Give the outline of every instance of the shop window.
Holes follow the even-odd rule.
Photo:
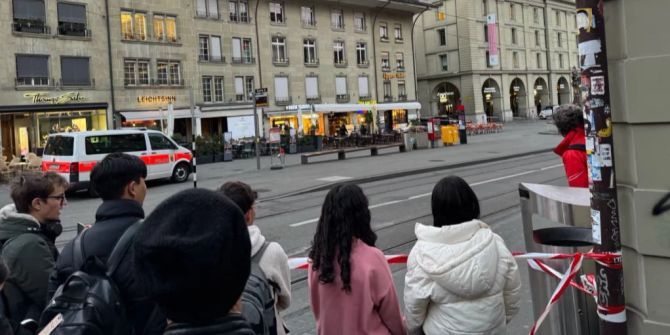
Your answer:
[[[380,23],[379,30],[379,34],[381,41],[388,41],[388,28],[386,23]]]
[[[46,20],[45,11],[45,5],[44,0],[13,0],[13,31],[40,34],[49,34],[50,32],[49,27],[45,25]]]
[[[202,18],[206,18],[219,19],[218,0],[196,0],[196,16]]]
[[[110,135],[86,136],[85,141],[85,146],[86,154],[90,155],[99,154],[105,154],[117,152],[138,152],[147,150],[145,137],[143,133],[138,134],[128,134]]]
[[[344,47],[345,46],[344,41],[335,41],[333,44],[334,60],[334,64],[338,65],[342,65],[346,64],[346,60],[345,56]]]
[[[232,37],[232,64],[251,64],[255,61],[252,55],[253,55],[252,42],[250,38],[246,38]]]
[[[83,37],[90,36],[90,31],[87,27],[86,9],[85,5],[65,3],[57,3],[58,17],[58,34],[68,36],[79,36]]]
[[[121,11],[121,28],[122,38],[125,40],[141,40],[143,41],[147,39],[146,30],[146,13],[141,12],[127,11]]]
[[[284,8],[283,3],[277,2],[271,2],[269,3],[270,13],[270,20],[272,23],[281,24],[285,23],[285,21]]]
[[[16,55],[16,69],[17,73],[16,84],[19,86],[48,86],[50,83],[48,65],[49,56],[43,55]]]
[[[229,11],[230,21],[233,22],[249,23],[250,19],[248,11],[248,1],[229,0]]]
[[[85,57],[61,57],[61,84],[64,86],[90,86],[91,84],[89,62],[89,58]]]
[[[314,7],[310,6],[302,6],[301,9],[301,22],[304,28],[305,27],[314,27],[316,24]]]
[[[304,46],[303,44],[304,52],[304,63],[309,65],[313,65],[318,64],[317,54],[316,41],[315,39],[305,39],[303,40]]]
[[[361,12],[355,12],[354,15],[354,27],[355,31],[359,32],[363,32],[366,31],[366,18],[365,13]]]
[[[153,32],[155,40],[161,42],[165,42],[176,43],[178,40],[177,36],[176,17],[172,16],[157,14],[153,14]]]
[[[344,29],[344,18],[343,11],[340,9],[336,9],[331,12],[331,27],[336,30],[340,30]]]
[[[272,39],[272,49],[273,63],[278,64],[287,64],[288,60],[286,46],[286,38],[279,36],[273,36]]]
[[[356,45],[357,65],[368,65],[367,48],[367,44],[363,42],[357,42]]]
[[[152,150],[172,150],[177,149],[177,148],[172,141],[171,141],[163,135],[159,134],[152,133],[148,134]]]

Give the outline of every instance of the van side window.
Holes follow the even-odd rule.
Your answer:
[[[169,140],[169,139],[164,136],[160,134],[153,134],[151,133],[147,135],[149,135],[149,140],[153,151],[154,150],[173,150],[178,148]]]
[[[97,154],[106,154],[116,152],[129,152],[146,151],[146,141],[143,133],[137,134],[125,134],[111,135],[89,136],[85,137],[85,144],[86,154],[90,155]]]
[[[47,141],[43,154],[45,155],[62,156],[72,156],[73,154],[74,138],[69,136],[61,136],[57,135],[55,136],[50,136]]]

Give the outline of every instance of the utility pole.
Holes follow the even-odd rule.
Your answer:
[[[609,79],[606,44],[603,0],[576,0],[576,6],[581,74],[581,83],[585,98],[582,103],[585,116],[586,150],[588,157],[589,182],[591,194],[591,218],[595,248],[595,252],[612,256],[609,260],[596,263],[597,298],[600,334],[615,335],[623,335],[627,334],[619,219],[615,172],[612,115],[610,107]]]
[[[193,179],[193,184],[194,188],[197,188],[197,171],[196,166],[197,168],[196,159],[196,123],[195,108],[193,88],[191,85],[189,92],[190,109],[191,113],[192,129],[192,151],[193,159],[192,157]]]

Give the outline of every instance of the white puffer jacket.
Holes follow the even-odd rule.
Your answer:
[[[469,335],[506,335],[506,323],[518,312],[520,296],[520,278],[516,262],[501,237],[491,231],[488,225],[478,220],[474,220],[460,224],[438,228],[417,223],[414,230],[418,240],[409,255],[405,280],[404,298],[408,328],[411,334],[420,334],[423,329],[424,334]]]

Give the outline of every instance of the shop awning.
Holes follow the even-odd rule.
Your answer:
[[[399,102],[397,103],[380,103],[375,105],[369,104],[315,104],[313,109],[317,112],[348,112],[365,110],[369,111],[376,107],[377,110],[411,109],[409,110],[418,109],[422,108],[420,102]]]
[[[253,116],[253,109],[237,109],[235,110],[203,110],[199,115],[203,118],[228,117],[245,116]]]
[[[418,102],[399,102],[397,103],[383,103],[377,104],[377,110],[385,110],[406,109],[411,110],[420,109],[422,105]]]
[[[162,113],[156,110],[157,111],[139,111],[133,112],[129,111],[125,112],[119,112],[124,116],[127,121],[140,121],[157,120],[163,118],[167,118],[168,112],[167,110],[163,110]],[[173,115],[175,119],[191,118],[192,117],[190,109],[178,109],[173,111]],[[203,112],[201,113],[196,110],[196,117],[202,117]]]

